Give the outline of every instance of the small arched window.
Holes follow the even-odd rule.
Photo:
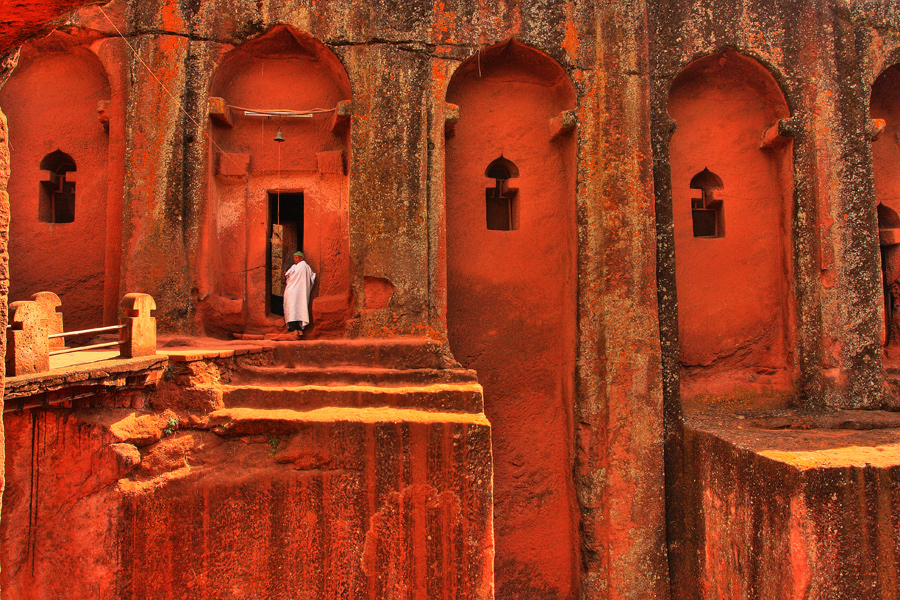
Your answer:
[[[490,163],[485,172],[485,176],[495,181],[495,186],[486,189],[486,210],[487,230],[514,230],[518,228],[518,217],[516,197],[518,190],[508,186],[508,179],[519,177],[519,170],[513,162],[505,158],[501,156]]]
[[[693,237],[704,237],[711,238],[724,237],[725,229],[722,200],[714,198],[714,190],[720,190],[724,188],[723,181],[719,176],[705,168],[704,170],[694,176],[690,182],[690,189],[696,189],[701,190],[701,198],[691,198],[693,229]]]
[[[70,223],[74,221],[75,199],[75,179],[76,165],[73,158],[58,149],[43,158],[40,164],[42,175],[39,190],[39,212],[38,217],[40,221],[51,223]]]
[[[900,228],[900,215],[894,210],[881,203],[878,203],[876,208],[878,225],[879,229],[893,229]]]

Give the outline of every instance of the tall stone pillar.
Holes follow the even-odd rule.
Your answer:
[[[189,43],[185,37],[165,35],[147,35],[134,38],[132,42],[139,55],[133,58],[132,70],[141,73],[134,82],[127,109],[126,156],[126,173],[123,206],[123,227],[122,292],[144,292],[158,300],[160,329],[172,328],[191,310],[184,303],[191,298],[184,293],[189,287],[188,255],[183,236],[184,222],[181,185],[182,151],[182,119],[180,107],[186,76],[184,65]],[[167,95],[154,78],[147,74],[141,61],[154,70],[161,82],[175,97]]]
[[[391,44],[373,44],[354,48],[346,58],[346,65],[354,90],[353,119],[351,127],[350,200],[351,278],[355,301],[354,316],[358,318],[354,334],[375,337],[394,335],[426,335],[431,332],[429,302],[428,157],[432,151],[429,141],[429,64],[427,56],[403,50]]]
[[[645,2],[632,0],[596,6],[596,85],[584,102],[579,154],[579,222],[588,235],[579,248],[579,326],[578,379],[581,398],[576,406],[577,451],[575,472],[584,536],[582,589],[585,599],[668,598],[663,467],[663,412],[656,286],[653,174],[650,141],[647,18]]]
[[[821,395],[814,403],[839,408],[874,408],[881,403],[882,346],[880,341],[883,322],[878,232],[870,142],[866,135],[870,87],[863,84],[855,41],[857,33],[849,19],[833,14],[830,25],[834,31],[832,39],[823,42],[822,47],[833,47],[834,55],[823,69],[823,78],[817,94],[808,96],[809,129],[814,137],[817,151],[816,178],[819,197],[818,231],[820,242],[822,317]]]
[[[214,64],[210,57],[220,46],[213,42],[193,39],[188,20],[167,0],[130,6],[129,26],[136,34],[130,39],[137,56],[128,56],[134,76],[126,110],[125,153],[126,168],[122,214],[122,269],[120,293],[140,292],[150,294],[157,302],[157,319],[161,331],[190,330],[195,309],[192,291],[197,287],[198,259],[204,222],[203,190],[206,174],[205,167],[206,92]]]

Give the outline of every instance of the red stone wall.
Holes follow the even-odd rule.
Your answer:
[[[95,54],[84,46],[66,47],[60,40],[56,46],[26,47],[12,76],[0,92],[0,103],[6,110],[10,124],[10,142],[13,148],[9,189],[11,201],[10,262],[11,300],[25,300],[38,291],[52,291],[61,297],[67,330],[102,325],[105,305],[107,204],[109,161],[109,134],[98,119],[98,102],[111,100],[110,83],[102,64]],[[76,163],[75,220],[71,223],[48,223],[38,220],[39,181],[43,178],[38,167],[44,157],[58,149],[71,156]]]
[[[736,392],[742,388],[790,391],[795,374],[790,218],[792,197],[790,144],[773,149],[760,148],[764,132],[779,120],[789,116],[786,103],[773,78],[756,62],[733,52],[724,52],[691,63],[674,82],[667,107],[677,126],[670,149],[681,363],[685,369],[681,387],[684,395]],[[701,197],[701,189],[690,189],[691,180],[707,168],[721,178],[725,188],[712,192],[722,203],[724,230],[718,238],[694,237],[692,222],[692,199]]]
[[[692,482],[687,509],[690,534],[678,542],[696,553],[692,556],[701,578],[693,585],[680,587],[677,597],[703,600],[767,598],[792,598],[838,599],[896,595],[900,542],[896,530],[900,468],[897,461],[896,430],[859,431],[860,427],[817,429],[815,425],[792,431],[772,431],[763,425],[758,429],[733,419],[704,424],[690,422],[686,433],[687,467],[683,476]],[[855,415],[844,414],[840,419],[854,421]]]
[[[550,119],[573,107],[573,91],[567,76],[548,56],[514,42],[489,49],[459,66],[447,90],[447,101],[459,106],[460,118],[447,142],[447,209],[448,327],[451,349],[462,364],[477,371],[485,392],[485,411],[494,428],[496,570],[498,595],[505,598],[575,598],[578,590],[579,536],[572,475],[575,315],[574,134],[551,139]],[[517,228],[508,231],[486,229],[486,188],[494,188],[496,181],[485,176],[485,168],[501,155],[516,165],[519,176],[508,180],[508,187],[519,189],[515,197]]]
[[[0,236],[0,318],[4,323],[7,319],[8,294],[9,286],[8,253],[6,241],[9,229],[9,197],[6,188],[10,171],[9,166],[10,158],[9,153],[7,119],[0,109],[0,232],[5,232],[7,236]],[[6,455],[5,430],[0,427],[0,457],[3,461],[0,465],[0,491],[5,491],[6,471]],[[0,63],[0,84],[4,81],[8,73],[7,69],[9,65]],[[5,358],[6,344],[6,335],[0,339],[0,347],[3,351]],[[5,369],[0,375],[0,383],[5,384]],[[0,400],[0,407],[5,404]],[[2,508],[2,501],[0,501],[0,508]]]
[[[897,132],[900,127],[900,69],[895,65],[885,70],[874,83],[871,94],[870,113],[871,118],[885,120],[886,127],[872,145],[876,198],[877,203],[882,204],[896,211],[900,210],[900,173],[893,166],[900,158],[900,146],[897,139]]]

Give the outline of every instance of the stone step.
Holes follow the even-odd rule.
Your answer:
[[[206,426],[220,435],[233,436],[287,434],[305,431],[308,425],[318,423],[327,424],[342,423],[381,423],[466,424],[490,429],[490,424],[484,415],[479,413],[438,413],[390,407],[380,408],[327,407],[306,411],[284,410],[270,410],[250,408],[225,408],[210,413]]]
[[[477,375],[475,371],[464,369],[392,369],[346,365],[322,367],[316,366],[297,366],[293,367],[248,365],[236,370],[231,377],[230,385],[263,385],[292,386],[315,385],[330,386],[367,385],[387,387],[400,387],[446,383],[477,383]]]
[[[225,408],[236,408],[313,410],[330,407],[361,408],[389,407],[464,413],[483,413],[483,388],[477,383],[460,383],[456,384],[438,384],[401,387],[388,387],[357,385],[302,385],[298,386],[254,385],[234,385],[225,387],[222,391],[222,401]]]
[[[289,366],[301,365],[306,366],[354,366],[402,369],[443,369],[459,367],[440,342],[427,338],[404,337],[400,338],[339,340],[302,340],[278,343],[274,348],[274,359],[277,364]]]

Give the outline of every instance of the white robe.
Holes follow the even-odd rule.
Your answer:
[[[286,278],[286,284],[283,297],[285,322],[299,321],[304,328],[310,322],[309,309],[310,293],[316,277],[307,262],[302,261],[291,266],[285,274]]]

